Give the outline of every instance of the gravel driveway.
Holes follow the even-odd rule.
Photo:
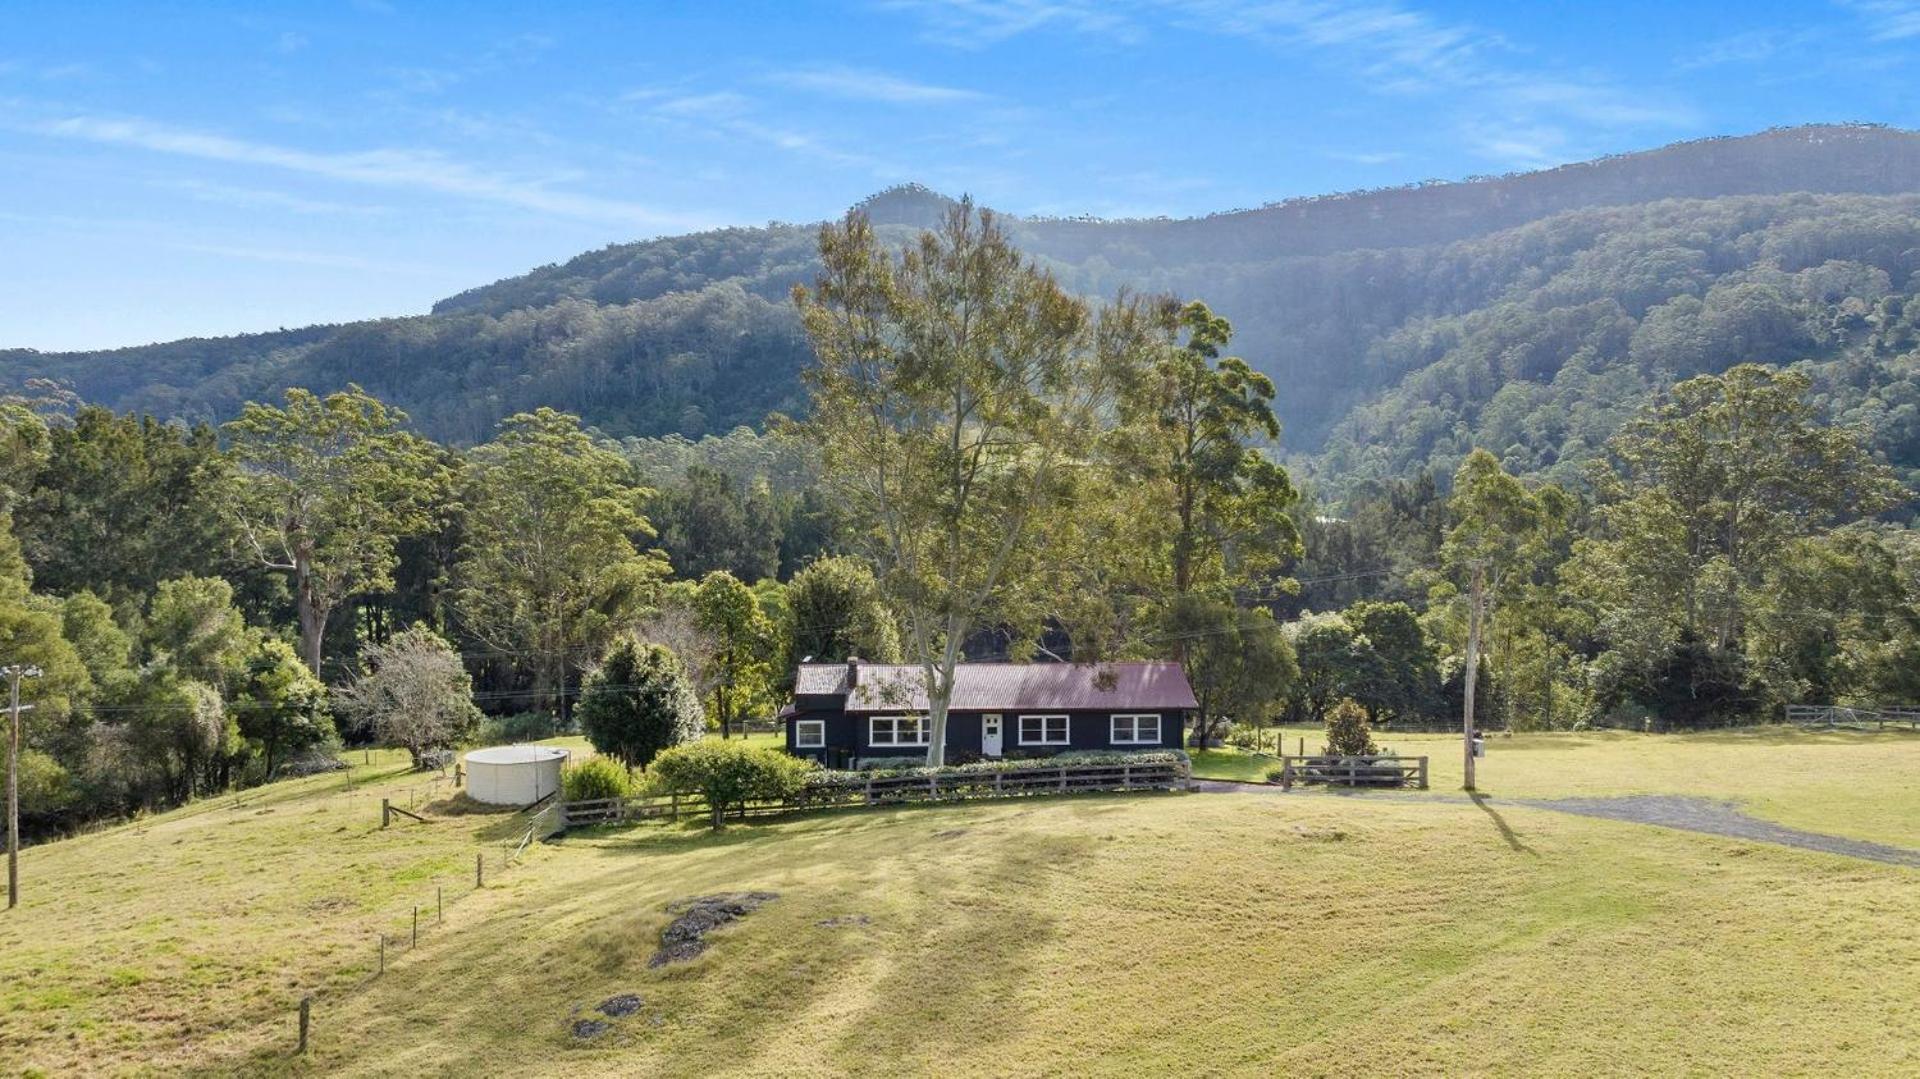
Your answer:
[[[1750,816],[1729,802],[1678,795],[1633,795],[1629,796],[1518,800],[1503,802],[1481,797],[1481,803],[1533,808],[1748,840],[1869,860],[1889,864],[1920,868],[1920,850],[1800,830]],[[1281,795],[1289,793],[1274,785],[1202,780],[1194,782],[1194,789],[1207,793],[1247,793]],[[1395,791],[1386,796],[1401,799],[1468,803],[1467,795]],[[1324,792],[1356,797],[1377,796],[1385,792]]]

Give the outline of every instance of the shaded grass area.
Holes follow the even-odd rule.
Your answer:
[[[1189,751],[1194,778],[1242,782],[1265,783],[1268,772],[1281,766],[1279,758],[1229,746],[1214,749]]]
[[[1907,870],[1491,804],[1174,795],[1059,799],[820,816],[735,828],[719,836],[655,826],[569,838],[543,862],[541,876],[496,904],[485,921],[458,924],[365,991],[332,1002],[319,1014],[314,1070],[352,1074],[463,1074],[477,1062],[509,1074],[944,1074],[1335,1073],[1905,1072],[1920,1066],[1915,949],[1920,897]],[[781,896],[713,934],[708,952],[685,965],[647,968],[674,899],[751,889]],[[574,1038],[568,1022],[596,1000],[635,992],[644,1006],[590,1041]],[[263,1044],[257,1056],[209,1060],[210,1069],[280,1067],[286,1061]]]

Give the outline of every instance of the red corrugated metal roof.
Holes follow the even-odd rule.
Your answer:
[[[950,708],[967,711],[1019,710],[1194,709],[1198,703],[1179,663],[1154,661],[1095,664],[959,663]],[[855,691],[846,706],[847,713],[926,710],[924,671],[919,666],[860,663]],[[805,695],[844,695],[848,690],[848,664],[804,664],[798,670],[795,693]]]

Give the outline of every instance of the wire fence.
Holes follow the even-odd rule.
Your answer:
[[[370,927],[360,958],[315,979],[322,983],[303,992],[296,1004],[294,1053],[307,1053],[313,1033],[325,1031],[324,1013],[316,1013],[317,1006],[364,990],[444,928],[461,904],[489,888],[526,861],[532,845],[559,830],[560,802],[552,796],[542,803],[513,812],[487,828],[489,835],[471,845],[472,862],[452,866],[409,889],[398,902],[388,903],[364,923]],[[400,834],[410,829],[447,827],[474,814],[468,809],[447,804],[459,789],[452,775],[423,775],[420,782],[395,785],[391,773],[355,781],[349,770],[339,791],[321,798],[357,816],[363,813],[375,836],[385,830]],[[366,973],[343,982],[336,979],[360,967]],[[244,798],[230,808],[243,808]]]

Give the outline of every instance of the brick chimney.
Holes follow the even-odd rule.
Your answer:
[[[861,660],[856,656],[849,656],[846,661],[847,673],[847,683],[849,691],[858,686],[859,666]]]

